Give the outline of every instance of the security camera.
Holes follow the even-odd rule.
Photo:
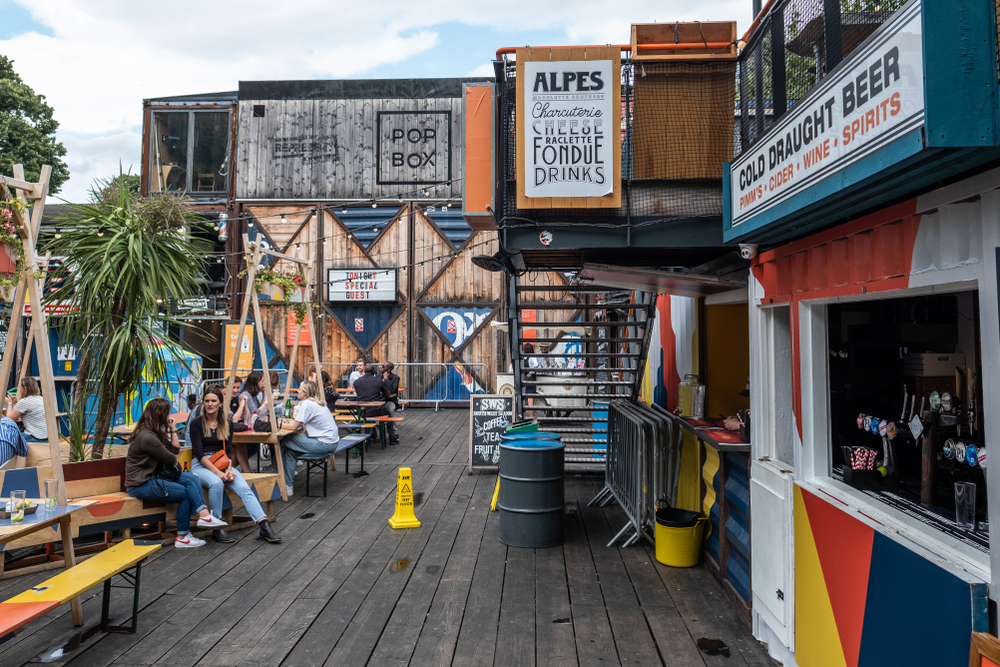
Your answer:
[[[740,243],[739,246],[740,250],[740,254],[743,259],[748,260],[752,259],[757,256],[758,250],[758,244],[744,244]]]

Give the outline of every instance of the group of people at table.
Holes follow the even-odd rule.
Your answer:
[[[184,517],[198,516],[197,526],[212,529],[214,541],[233,542],[222,519],[224,492],[227,487],[239,496],[252,520],[259,526],[259,539],[272,543],[281,543],[255,494],[242,475],[250,470],[246,445],[233,443],[233,432],[254,429],[267,431],[270,427],[268,411],[281,404],[281,396],[266,397],[261,372],[251,372],[242,383],[235,381],[227,416],[223,387],[206,387],[201,402],[193,407],[183,435],[183,444],[192,448],[191,472],[180,470],[177,457],[181,450],[178,426],[171,416],[171,403],[165,398],[153,398],[147,404],[129,440],[126,463],[126,490],[130,496],[154,502],[178,503],[176,548],[201,547],[206,542],[192,535]],[[315,458],[333,455],[340,440],[334,413],[339,394],[325,370],[318,379],[314,369],[297,389],[299,401],[293,414],[278,421],[287,496],[291,497],[298,458]],[[9,447],[11,455],[27,456],[24,438],[13,419],[21,419],[30,442],[47,440],[43,405],[34,378],[23,379],[16,404],[8,400],[7,416],[0,418],[0,456]],[[353,390],[359,402],[379,402],[365,410],[365,416],[393,415],[398,406],[399,380],[390,361],[378,366],[359,360],[348,381],[348,390]],[[400,441],[391,421],[388,432],[392,446]],[[208,504],[204,503],[203,487],[208,490]]]

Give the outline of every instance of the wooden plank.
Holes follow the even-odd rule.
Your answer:
[[[243,667],[272,667],[279,664],[299,640],[322,610],[327,602],[323,600],[306,598],[295,600],[267,631],[239,663]]]
[[[537,652],[537,667],[568,667],[578,665],[568,585],[566,579],[566,567],[562,546],[535,550],[535,627],[536,645],[545,648]]]
[[[491,512],[488,517],[479,547],[478,557],[452,662],[452,667],[477,667],[494,663],[500,609],[508,547],[499,542],[499,513]]]
[[[601,605],[580,605],[573,603],[573,621],[580,667],[606,667],[610,665],[620,665],[610,624],[605,607]]]
[[[535,665],[535,549],[509,548],[505,572],[494,665],[513,667]]]
[[[433,667],[444,664],[450,664],[461,626],[471,586],[488,513],[482,509],[488,507],[492,495],[495,477],[487,474],[473,476],[477,479],[476,488],[459,530],[415,647],[409,661],[410,667]]]
[[[647,624],[643,610],[638,606],[608,605],[607,610],[611,625],[618,656],[623,666],[628,665],[642,666],[663,664],[664,660],[658,652],[656,642]],[[671,656],[671,665],[675,664]]]

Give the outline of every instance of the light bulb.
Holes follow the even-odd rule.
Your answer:
[[[103,229],[102,229],[97,232],[97,236],[99,237],[103,237],[104,236],[104,232]]]
[[[347,208],[345,207],[344,209],[343,207],[341,211],[342,215],[346,215],[347,213]]]
[[[61,239],[62,234],[61,233],[61,232],[57,230],[55,233],[54,238],[57,240]]]
[[[378,232],[378,228],[377,227],[373,227],[373,232],[377,233]]]
[[[737,44],[737,49],[742,50],[746,47],[746,43],[742,40],[739,40]]]
[[[352,234],[350,233],[348,233],[347,236],[348,239],[352,238]]]
[[[248,228],[252,228],[254,227],[254,223],[252,222],[248,222]]]
[[[374,209],[377,208],[377,203],[373,202],[372,204],[372,208]]]
[[[280,219],[281,223],[283,224],[287,223],[285,214],[281,214]]]
[[[156,300],[157,304],[162,304],[162,299],[158,299]]]

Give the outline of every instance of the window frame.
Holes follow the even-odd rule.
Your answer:
[[[801,300],[797,304],[802,425],[801,465],[796,467],[796,484],[838,504],[841,510],[881,532],[895,533],[934,556],[959,565],[975,576],[990,582],[990,553],[983,553],[932,527],[884,503],[874,500],[860,491],[832,477],[832,434],[830,426],[830,403],[827,305],[906,298],[932,294],[947,294],[978,290],[981,300],[984,295],[982,280],[974,279],[898,290],[874,292],[868,294]],[[983,313],[977,326],[984,330]]]
[[[225,189],[208,191],[195,191],[194,186],[194,169],[195,114],[204,113],[225,113],[227,117],[227,145],[229,151],[224,158],[231,164],[233,122],[233,110],[231,106],[210,106],[186,107],[154,106],[149,109],[148,125],[149,129],[147,145],[148,157],[144,177],[148,185],[146,189],[148,194],[160,194],[166,190],[155,189],[156,179],[153,170],[155,166],[153,157],[156,153],[155,138],[156,134],[154,131],[157,114],[187,114],[187,139],[185,173],[185,193],[192,198],[228,196],[230,183],[228,175],[219,179]]]

